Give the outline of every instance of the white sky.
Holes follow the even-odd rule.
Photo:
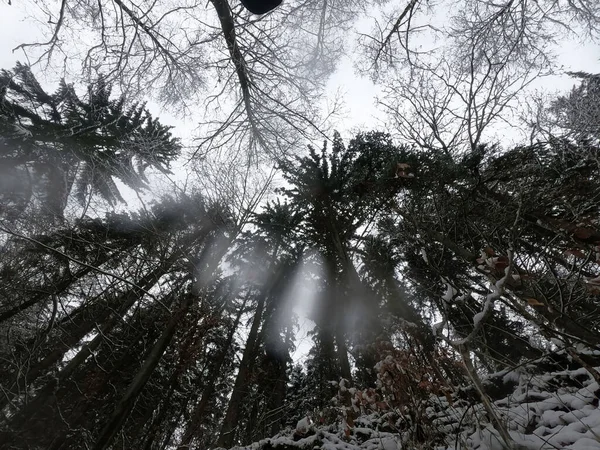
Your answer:
[[[337,70],[329,80],[328,87],[330,92],[338,91],[344,94],[345,118],[336,125],[343,137],[351,137],[353,130],[380,128],[384,118],[378,111],[374,101],[380,89],[370,80],[356,75],[351,58],[345,55],[339,63]],[[11,6],[4,0],[0,7],[0,30],[2,30],[2,38],[0,42],[0,68],[11,69],[17,61],[26,62],[22,50],[13,51],[20,43],[42,40],[41,25],[27,16],[36,14],[35,10],[28,12],[25,4],[14,0]],[[565,71],[583,71],[600,74],[600,48],[599,43],[564,41],[556,51],[559,63]],[[150,101],[148,106],[152,113],[158,115],[163,123],[176,126],[174,133],[185,140],[193,138],[195,122],[193,118],[184,119],[177,117]],[[554,76],[539,81],[536,85],[538,89],[553,91],[565,91],[577,82],[566,76]],[[367,30],[369,21],[365,19],[357,23],[362,32]],[[43,84],[45,72],[34,70]],[[50,73],[51,80],[56,80],[56,74]],[[58,1],[55,6],[60,7]]]

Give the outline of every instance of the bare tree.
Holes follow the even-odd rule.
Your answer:
[[[463,71],[449,60],[444,58],[439,61],[413,66],[407,79],[401,73],[388,81],[379,102],[390,118],[396,134],[402,139],[428,149],[438,149],[448,153],[461,149],[473,148],[490,138],[489,130],[508,123],[508,119],[516,112],[519,96],[531,83],[544,74],[543,70],[533,67],[526,70],[521,70],[509,65],[507,61],[496,63],[487,55],[483,55],[483,62],[477,55],[476,43],[472,43],[468,62],[471,70]]]
[[[505,123],[518,115],[519,102],[535,80],[556,70],[554,49],[558,32],[575,37],[597,38],[600,25],[600,8],[596,2],[585,0],[575,2],[554,0],[535,2],[516,0],[493,2],[485,0],[466,0],[462,2],[440,2],[435,5],[418,0],[412,0],[383,15],[383,26],[378,20],[371,32],[361,36],[359,41],[364,55],[359,69],[384,85],[384,92],[379,103],[386,110],[395,131],[400,138],[430,149],[440,149],[446,152],[475,146],[487,139]]]
[[[329,74],[335,69],[335,61],[342,53],[345,41],[342,37],[364,5],[354,0],[307,0],[296,3],[286,3],[273,12],[260,17],[251,15],[240,4],[223,0],[201,3],[194,0],[181,0],[167,5],[148,0],[137,1],[115,0],[72,4],[64,0],[59,7],[49,2],[40,2],[40,17],[49,18],[46,28],[49,37],[46,42],[24,43],[18,47],[34,62],[53,65],[75,74],[80,68],[84,77],[97,73],[120,83],[121,91],[133,96],[155,94],[163,104],[167,104],[181,113],[193,113],[200,124],[197,154],[223,147],[245,148],[256,160],[266,153],[271,157],[275,152],[303,145],[306,138],[320,133],[324,125],[320,112],[320,98]]]
[[[471,52],[471,43],[476,42],[480,56],[493,54],[500,60],[509,58],[512,63],[530,67],[535,65],[541,67],[553,61],[552,45],[556,43],[557,32],[581,38],[597,38],[600,30],[600,6],[594,0],[547,0],[532,2],[525,0],[507,0],[496,2],[485,0],[466,0],[459,2],[442,1],[434,4],[420,0],[410,0],[395,5],[391,12],[382,13],[382,21],[377,20],[370,33],[362,35],[360,40],[366,59],[362,69],[380,73],[389,68],[413,63],[413,59],[435,53],[442,47],[451,48],[456,61],[465,61],[464,69],[470,70],[468,56]]]

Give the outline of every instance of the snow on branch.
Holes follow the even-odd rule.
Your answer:
[[[508,280],[511,276],[514,258],[512,249],[509,249],[508,254],[508,265],[505,269],[505,273],[503,277],[496,281],[496,283],[492,284],[492,291],[487,296],[482,311],[476,314],[473,318],[474,327],[470,334],[461,340],[450,341],[450,344],[454,346],[462,346],[471,342],[479,332],[492,313],[494,304],[504,293],[504,288]]]

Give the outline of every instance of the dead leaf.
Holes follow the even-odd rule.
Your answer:
[[[530,298],[526,298],[528,305],[533,306],[544,306],[546,305],[535,298],[528,297]]]
[[[450,393],[446,391],[444,394],[450,406],[454,405],[453,404],[453,401],[452,397]]]
[[[573,256],[582,259],[586,259],[586,255],[585,254],[582,250],[576,249],[570,249],[568,250],[567,250],[563,253],[567,256]]]

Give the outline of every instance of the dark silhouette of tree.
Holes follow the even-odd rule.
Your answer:
[[[262,280],[260,286],[250,287],[254,292],[252,296],[255,303],[252,323],[246,341],[232,393],[217,444],[226,447],[249,436],[247,430],[251,430],[250,440],[261,436],[259,430],[263,431],[263,436],[277,428],[277,420],[271,420],[269,429],[262,423],[256,423],[259,410],[264,414],[277,410],[283,405],[291,339],[284,337],[291,332],[291,311],[289,306],[284,304],[287,289],[291,284],[291,280],[302,254],[302,243],[295,240],[296,229],[300,221],[299,216],[288,204],[277,202],[267,205],[263,211],[255,215],[253,222],[255,229],[245,235],[240,245],[238,257],[252,265],[257,261],[263,261],[266,265],[264,273],[254,271],[254,277]],[[253,404],[245,417],[249,417],[244,435],[242,411],[246,403]],[[251,388],[260,387],[254,402],[249,402]]]
[[[552,118],[551,125],[559,128],[558,133],[580,140],[593,139],[597,141],[600,135],[600,112],[598,104],[600,97],[600,75],[581,72],[577,72],[569,74],[582,82],[579,85],[574,87],[567,95],[560,96],[552,102],[549,111]]]
[[[406,163],[404,156],[407,150],[392,145],[390,138],[382,133],[359,134],[346,149],[340,137],[336,135],[330,151],[326,143],[320,153],[309,146],[309,155],[282,163],[283,175],[291,186],[281,191],[302,216],[302,237],[309,246],[319,251],[323,258],[322,297],[313,313],[317,325],[316,340],[320,354],[315,359],[324,380],[337,380],[340,375],[350,381],[352,377],[347,344],[350,330],[362,326],[369,328],[377,327],[378,304],[372,301],[372,290],[364,284],[356,269],[355,256],[359,229],[369,226],[387,206],[403,185],[410,182],[410,177],[397,169]],[[359,316],[362,325],[357,324]]]
[[[342,419],[349,434],[359,411],[392,408],[415,443],[426,443],[432,430],[422,406],[431,395],[458,395],[471,388],[507,443],[511,438],[485,395],[488,389],[503,389],[482,382],[479,374],[514,367],[541,356],[551,345],[563,345],[575,361],[582,346],[597,348],[600,343],[597,277],[600,245],[597,148],[592,139],[560,139],[501,151],[496,145],[470,148],[459,156],[415,147],[395,146],[387,134],[360,133],[345,146],[338,134],[331,145],[279,163],[287,184],[258,211],[233,211],[225,201],[209,201],[202,194],[167,198],[135,213],[66,221],[36,235],[4,223],[0,283],[0,376],[2,389],[0,439],[7,448],[102,449],[127,447],[144,449],[233,447],[270,437],[308,415],[324,424]],[[295,284],[306,282],[314,284],[317,296],[310,318],[314,320],[311,349],[301,366],[290,357],[296,345]]]
[[[415,185],[395,207],[395,223],[386,225],[389,234],[398,244],[408,265],[406,272],[423,301],[434,305],[452,326],[452,331],[468,341],[479,340],[473,348],[486,353],[480,359],[503,366],[540,353],[526,339],[528,326],[538,328],[549,337],[579,340],[593,346],[598,344],[598,331],[582,312],[594,304],[593,289],[585,279],[594,273],[594,263],[564,255],[584,254],[583,246],[592,245],[596,238],[594,221],[587,215],[596,209],[579,186],[586,186],[586,193],[597,189],[589,177],[596,150],[588,144],[574,144],[564,141],[553,141],[548,143],[516,148],[503,154],[491,148],[476,172],[459,161],[448,160],[441,166],[432,161],[417,168]],[[506,277],[505,287],[486,325],[480,328],[474,318],[489,300],[489,282],[495,283]],[[570,292],[568,306],[564,306],[565,288]],[[509,276],[504,273],[510,265]]]
[[[154,230],[154,240],[137,240],[137,245],[126,247],[112,263],[111,271],[119,268],[128,276],[126,267],[136,261],[135,268],[141,278],[124,286],[117,280],[104,276],[98,279],[92,275],[109,273],[107,266],[95,267],[90,276],[81,279],[91,301],[77,304],[71,311],[59,311],[53,319],[56,325],[49,330],[38,324],[40,336],[32,338],[22,337],[25,367],[15,352],[8,354],[16,368],[11,371],[14,382],[4,391],[13,394],[10,407],[16,411],[8,416],[3,427],[5,440],[13,445],[52,445],[58,448],[78,448],[85,442],[94,442],[99,449],[109,447],[128,419],[145,415],[135,409],[141,394],[152,404],[154,395],[147,391],[147,383],[175,383],[173,376],[182,377],[183,373],[160,377],[161,362],[166,355],[188,368],[194,359],[183,360],[183,350],[172,346],[175,341],[199,346],[209,330],[219,324],[219,302],[210,301],[219,292],[214,275],[223,254],[221,242],[228,225],[227,212],[219,207],[204,204],[201,199],[189,200],[174,206],[171,200],[156,206],[150,219],[143,216],[131,223],[141,235],[143,229]],[[54,253],[70,256],[68,252],[56,249],[50,237],[44,245]],[[185,321],[197,332],[189,336],[185,335]],[[20,316],[14,316],[12,325],[21,325]],[[82,427],[88,430],[88,435],[74,432]],[[38,244],[40,240],[25,241],[25,245]],[[63,362],[66,352],[76,352]],[[2,380],[11,384],[11,376]],[[94,243],[103,245],[101,237]]]
[[[123,200],[115,181],[115,179],[138,191],[147,185],[145,173],[149,168],[168,174],[169,163],[179,155],[180,147],[178,140],[171,135],[170,127],[163,125],[146,110],[143,104],[127,104],[123,96],[111,99],[111,87],[101,78],[89,86],[85,96],[78,95],[74,87],[63,80],[56,92],[49,94],[41,87],[28,66],[18,64],[13,71],[1,71],[0,76],[0,128],[2,153],[0,157],[0,198],[2,202],[0,213],[5,218],[16,218],[32,204],[51,217],[62,218],[71,193],[84,206],[88,203],[92,194],[98,194],[111,205]]]

